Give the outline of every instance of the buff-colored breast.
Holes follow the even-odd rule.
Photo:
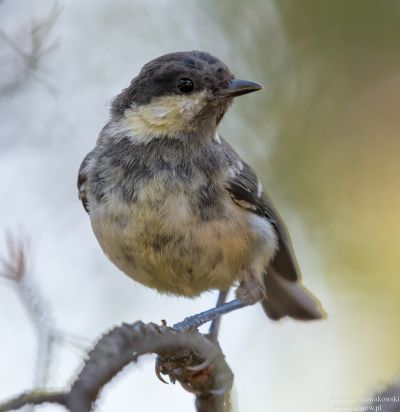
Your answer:
[[[165,293],[188,296],[195,296],[209,289],[227,289],[250,268],[261,276],[264,269],[276,248],[276,238],[270,223],[265,219],[255,216],[233,203],[228,194],[223,201],[224,211],[219,218],[203,221],[190,206],[189,194],[178,189],[174,191],[166,190],[162,181],[154,180],[143,189],[134,203],[124,204],[118,199],[109,198],[105,203],[96,205],[95,212],[91,215],[93,230],[106,255],[125,273],[136,281]]]

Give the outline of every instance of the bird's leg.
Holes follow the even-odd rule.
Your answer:
[[[173,326],[173,328],[180,331],[198,327],[210,321],[213,321],[230,312],[256,303],[261,300],[265,299],[265,287],[261,279],[256,276],[252,270],[248,270],[244,274],[239,286],[236,291],[237,299],[234,300],[193,316],[188,317]]]
[[[197,328],[205,323],[219,319],[221,316],[238,309],[253,305],[266,297],[265,292],[265,288],[263,280],[256,276],[253,270],[247,270],[243,275],[242,280],[239,286],[236,290],[236,297],[238,298],[229,302],[193,316],[186,318],[181,322],[175,324],[173,328],[177,330],[184,330],[193,328]],[[220,294],[219,299],[223,299]],[[218,329],[218,323],[216,327]]]
[[[221,316],[218,316],[218,317],[212,320],[209,330],[209,336],[212,341],[217,341],[221,320]],[[216,307],[220,307],[221,305],[225,304],[229,289],[227,290],[223,290],[219,291]]]
[[[174,325],[173,324],[173,329],[181,331],[193,328],[197,328],[202,325],[219,317],[233,311],[247,306],[251,304],[238,299],[229,302],[222,305],[206,311],[186,318],[182,321]]]

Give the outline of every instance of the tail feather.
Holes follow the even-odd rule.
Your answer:
[[[283,277],[270,265],[264,279],[266,288],[267,297],[262,303],[264,309],[268,317],[274,320],[278,320],[286,316],[299,320],[315,320],[324,318],[326,315],[318,299],[311,294],[299,281],[290,281]]]

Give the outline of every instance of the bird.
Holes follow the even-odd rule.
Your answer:
[[[196,50],[169,53],[156,58],[144,65],[137,76],[111,102],[110,117],[100,133],[94,148],[86,155],[79,169],[78,180],[79,197],[90,218],[92,229],[105,255],[123,272],[134,280],[163,294],[194,298],[207,291],[218,290],[220,295],[217,307],[228,306],[225,302],[228,291],[235,286],[237,308],[260,302],[269,319],[277,320],[286,317],[302,320],[322,319],[325,313],[318,299],[303,286],[300,272],[286,226],[273,205],[256,174],[219,132],[220,123],[235,98],[263,89],[259,83],[236,78],[221,60],[206,52]]]

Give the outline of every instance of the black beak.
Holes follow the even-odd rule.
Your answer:
[[[227,87],[223,89],[221,89],[220,94],[223,96],[236,97],[263,89],[263,86],[255,82],[245,80],[235,79],[230,81]]]

